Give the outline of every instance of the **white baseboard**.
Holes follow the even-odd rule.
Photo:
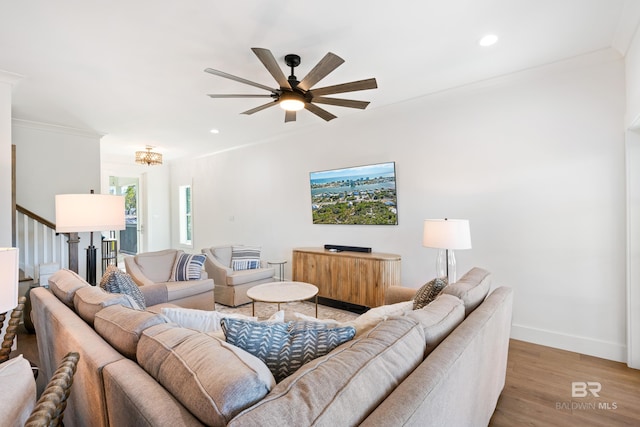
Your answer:
[[[626,345],[579,336],[559,333],[555,331],[544,330],[521,325],[513,324],[511,331],[511,338],[528,342],[583,354],[624,363],[627,363],[627,349]]]

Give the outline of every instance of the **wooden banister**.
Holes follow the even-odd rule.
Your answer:
[[[69,265],[69,269],[77,273],[78,271],[78,246],[79,240],[78,233],[59,233],[67,235],[68,251]],[[51,222],[29,210],[21,206],[16,204],[16,210],[26,216],[40,223],[53,230],[57,229],[55,223]]]
[[[16,210],[21,213],[34,220],[45,225],[50,228],[55,230],[56,229],[56,225],[50,221],[47,220],[40,216],[25,208],[21,206],[16,204]]]

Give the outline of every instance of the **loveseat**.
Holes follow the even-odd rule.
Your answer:
[[[252,356],[210,334],[180,327],[159,313],[164,305],[147,307],[147,311],[136,311],[108,301],[116,296],[103,297],[100,303],[83,301],[87,286],[83,279],[63,271],[52,275],[50,289],[34,288],[31,295],[42,373],[48,377],[67,351],[73,348],[81,354],[65,417],[66,426],[182,426],[219,425],[240,426],[341,426],[346,425],[389,426],[411,425],[452,426],[482,426],[488,424],[504,384],[511,319],[512,291],[506,287],[497,287],[485,298],[490,286],[490,275],[482,269],[473,269],[422,310],[411,310],[411,302],[400,302],[370,310],[352,323],[358,331],[355,338],[339,346],[327,354],[309,362],[276,385],[271,376]],[[409,296],[410,290],[392,289],[389,295]]]
[[[126,256],[124,259],[126,271],[141,289],[160,288],[167,294],[166,300],[181,306],[206,310],[213,310],[215,306],[214,293],[214,282],[202,268],[202,263],[198,269],[197,277],[190,280],[175,280],[176,262],[183,256],[189,257],[191,255],[185,254],[182,250],[168,249],[160,251],[141,253],[134,256]]]
[[[200,251],[206,256],[204,267],[206,272],[214,281],[216,288],[215,298],[217,303],[233,307],[251,302],[251,300],[247,295],[247,291],[254,286],[264,283],[273,282],[273,277],[275,273],[275,269],[271,267],[264,261],[260,260],[256,268],[238,270],[234,270],[232,264],[234,247],[242,249],[243,245],[223,245],[204,248]]]

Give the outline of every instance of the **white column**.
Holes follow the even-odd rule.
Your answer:
[[[12,201],[11,197],[12,193],[11,172],[11,147],[12,143],[11,130],[11,114],[12,92],[13,85],[21,79],[21,76],[0,70],[0,246],[6,247],[12,246]]]

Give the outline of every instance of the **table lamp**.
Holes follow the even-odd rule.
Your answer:
[[[449,283],[454,283],[457,281],[456,270],[456,263],[454,250],[461,249],[471,249],[471,244],[469,222],[468,220],[452,219],[425,219],[423,231],[423,246],[433,248],[439,249],[438,255],[436,259],[436,271],[438,277],[447,277]]]
[[[125,229],[125,209],[124,196],[93,194],[93,189],[90,194],[64,194],[55,196],[56,226],[56,232],[65,233],[90,232],[90,244],[87,250],[86,279],[91,285],[96,285],[96,248],[93,243],[93,232]]]

